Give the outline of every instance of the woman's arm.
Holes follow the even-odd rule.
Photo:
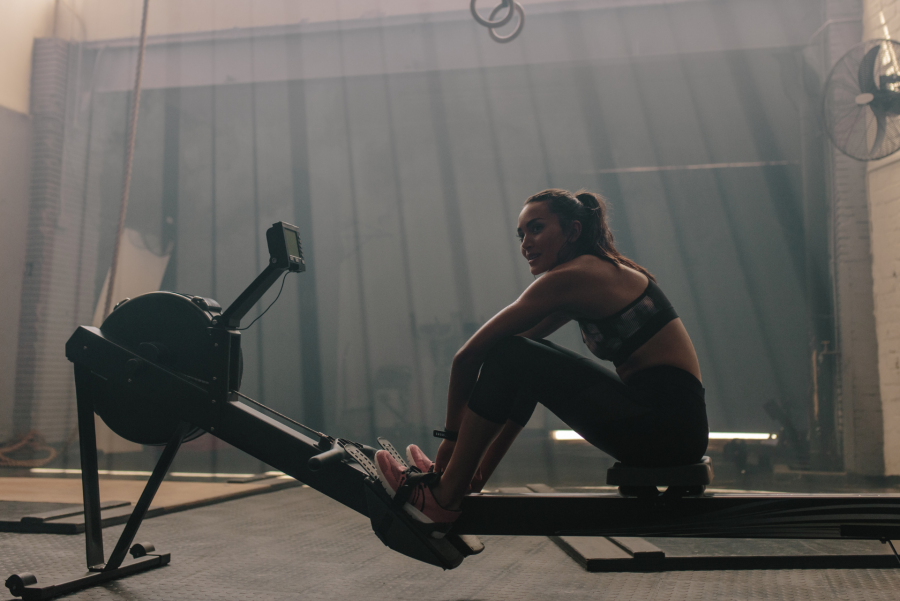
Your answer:
[[[568,270],[550,271],[531,284],[516,301],[499,312],[479,329],[454,356],[451,369],[446,422],[446,428],[455,431],[459,430],[469,397],[476,382],[479,370],[489,350],[502,339],[519,334],[537,332],[539,325],[546,329],[557,321],[547,321],[557,313],[566,311],[577,288],[577,276]],[[548,334],[563,324],[559,323]]]
[[[543,339],[556,331],[572,319],[570,315],[564,311],[558,311],[545,318],[535,326],[524,332],[518,334],[519,336],[535,340]]]

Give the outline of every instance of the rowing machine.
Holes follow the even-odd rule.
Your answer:
[[[385,492],[374,473],[372,447],[324,434],[281,415],[290,426],[262,412],[276,413],[240,392],[242,364],[239,322],[281,275],[306,269],[297,228],[280,221],[266,232],[271,262],[225,312],[213,299],[157,291],[119,303],[99,328],[80,326],[66,343],[66,356],[74,365],[84,501],[87,575],[50,586],[38,586],[32,573],[13,574],[5,583],[13,595],[27,599],[46,599],[170,563],[170,554],[155,551],[150,543],[131,545],[145,514],[181,443],[207,432],[368,517],[376,534],[388,547],[410,557],[448,570],[456,567],[468,556],[484,548],[473,535],[679,536],[696,537],[900,539],[900,495],[863,495],[707,494],[687,488],[673,494],[626,496],[619,494],[474,494],[463,499],[462,515],[450,534],[441,539],[429,537]],[[166,446],[109,559],[105,560],[102,543],[96,443],[93,417],[95,412],[119,435],[136,443]],[[647,485],[632,473],[622,475],[630,484]],[[124,561],[130,548],[133,560]]]

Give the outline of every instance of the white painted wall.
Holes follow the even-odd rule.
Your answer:
[[[885,475],[900,475],[900,152],[885,159],[869,163],[867,178],[871,231],[872,265],[874,288],[874,304],[878,349],[879,380],[883,411]],[[864,39],[900,37],[900,0],[864,0]]]
[[[53,35],[54,0],[4,0],[0,5],[0,106],[22,113],[28,113],[33,38]]]
[[[0,441],[8,440],[12,435],[12,418],[18,345],[18,333],[24,264],[25,234],[27,229],[31,163],[31,123],[28,115],[33,39],[37,37],[51,35],[53,26],[54,0],[4,0],[0,5],[0,258],[0,304],[4,317],[4,334],[0,338]]]

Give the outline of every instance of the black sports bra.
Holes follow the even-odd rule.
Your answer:
[[[660,288],[651,279],[644,292],[636,299],[619,311],[605,318],[596,321],[578,320],[584,342],[594,355],[601,359],[610,360],[617,366],[625,362],[631,354],[656,334],[668,323],[678,317],[674,309]]]

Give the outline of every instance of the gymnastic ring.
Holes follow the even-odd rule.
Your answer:
[[[525,17],[524,11],[521,5],[514,0],[510,0],[519,16],[519,22],[517,27],[512,33],[502,36],[495,33],[495,27],[489,28],[488,32],[493,40],[499,43],[508,43],[517,37],[523,29]],[[491,14],[491,18],[493,18],[497,10],[503,6],[501,5],[494,9]]]
[[[504,0],[492,11],[490,20],[485,20],[477,13],[476,6],[477,0],[471,0],[470,5],[470,10],[476,22],[490,29],[491,28],[503,26],[511,20],[514,14],[515,2],[514,0]],[[497,21],[493,21],[493,18],[499,10],[505,7],[507,2],[509,3],[509,12],[505,17]]]

